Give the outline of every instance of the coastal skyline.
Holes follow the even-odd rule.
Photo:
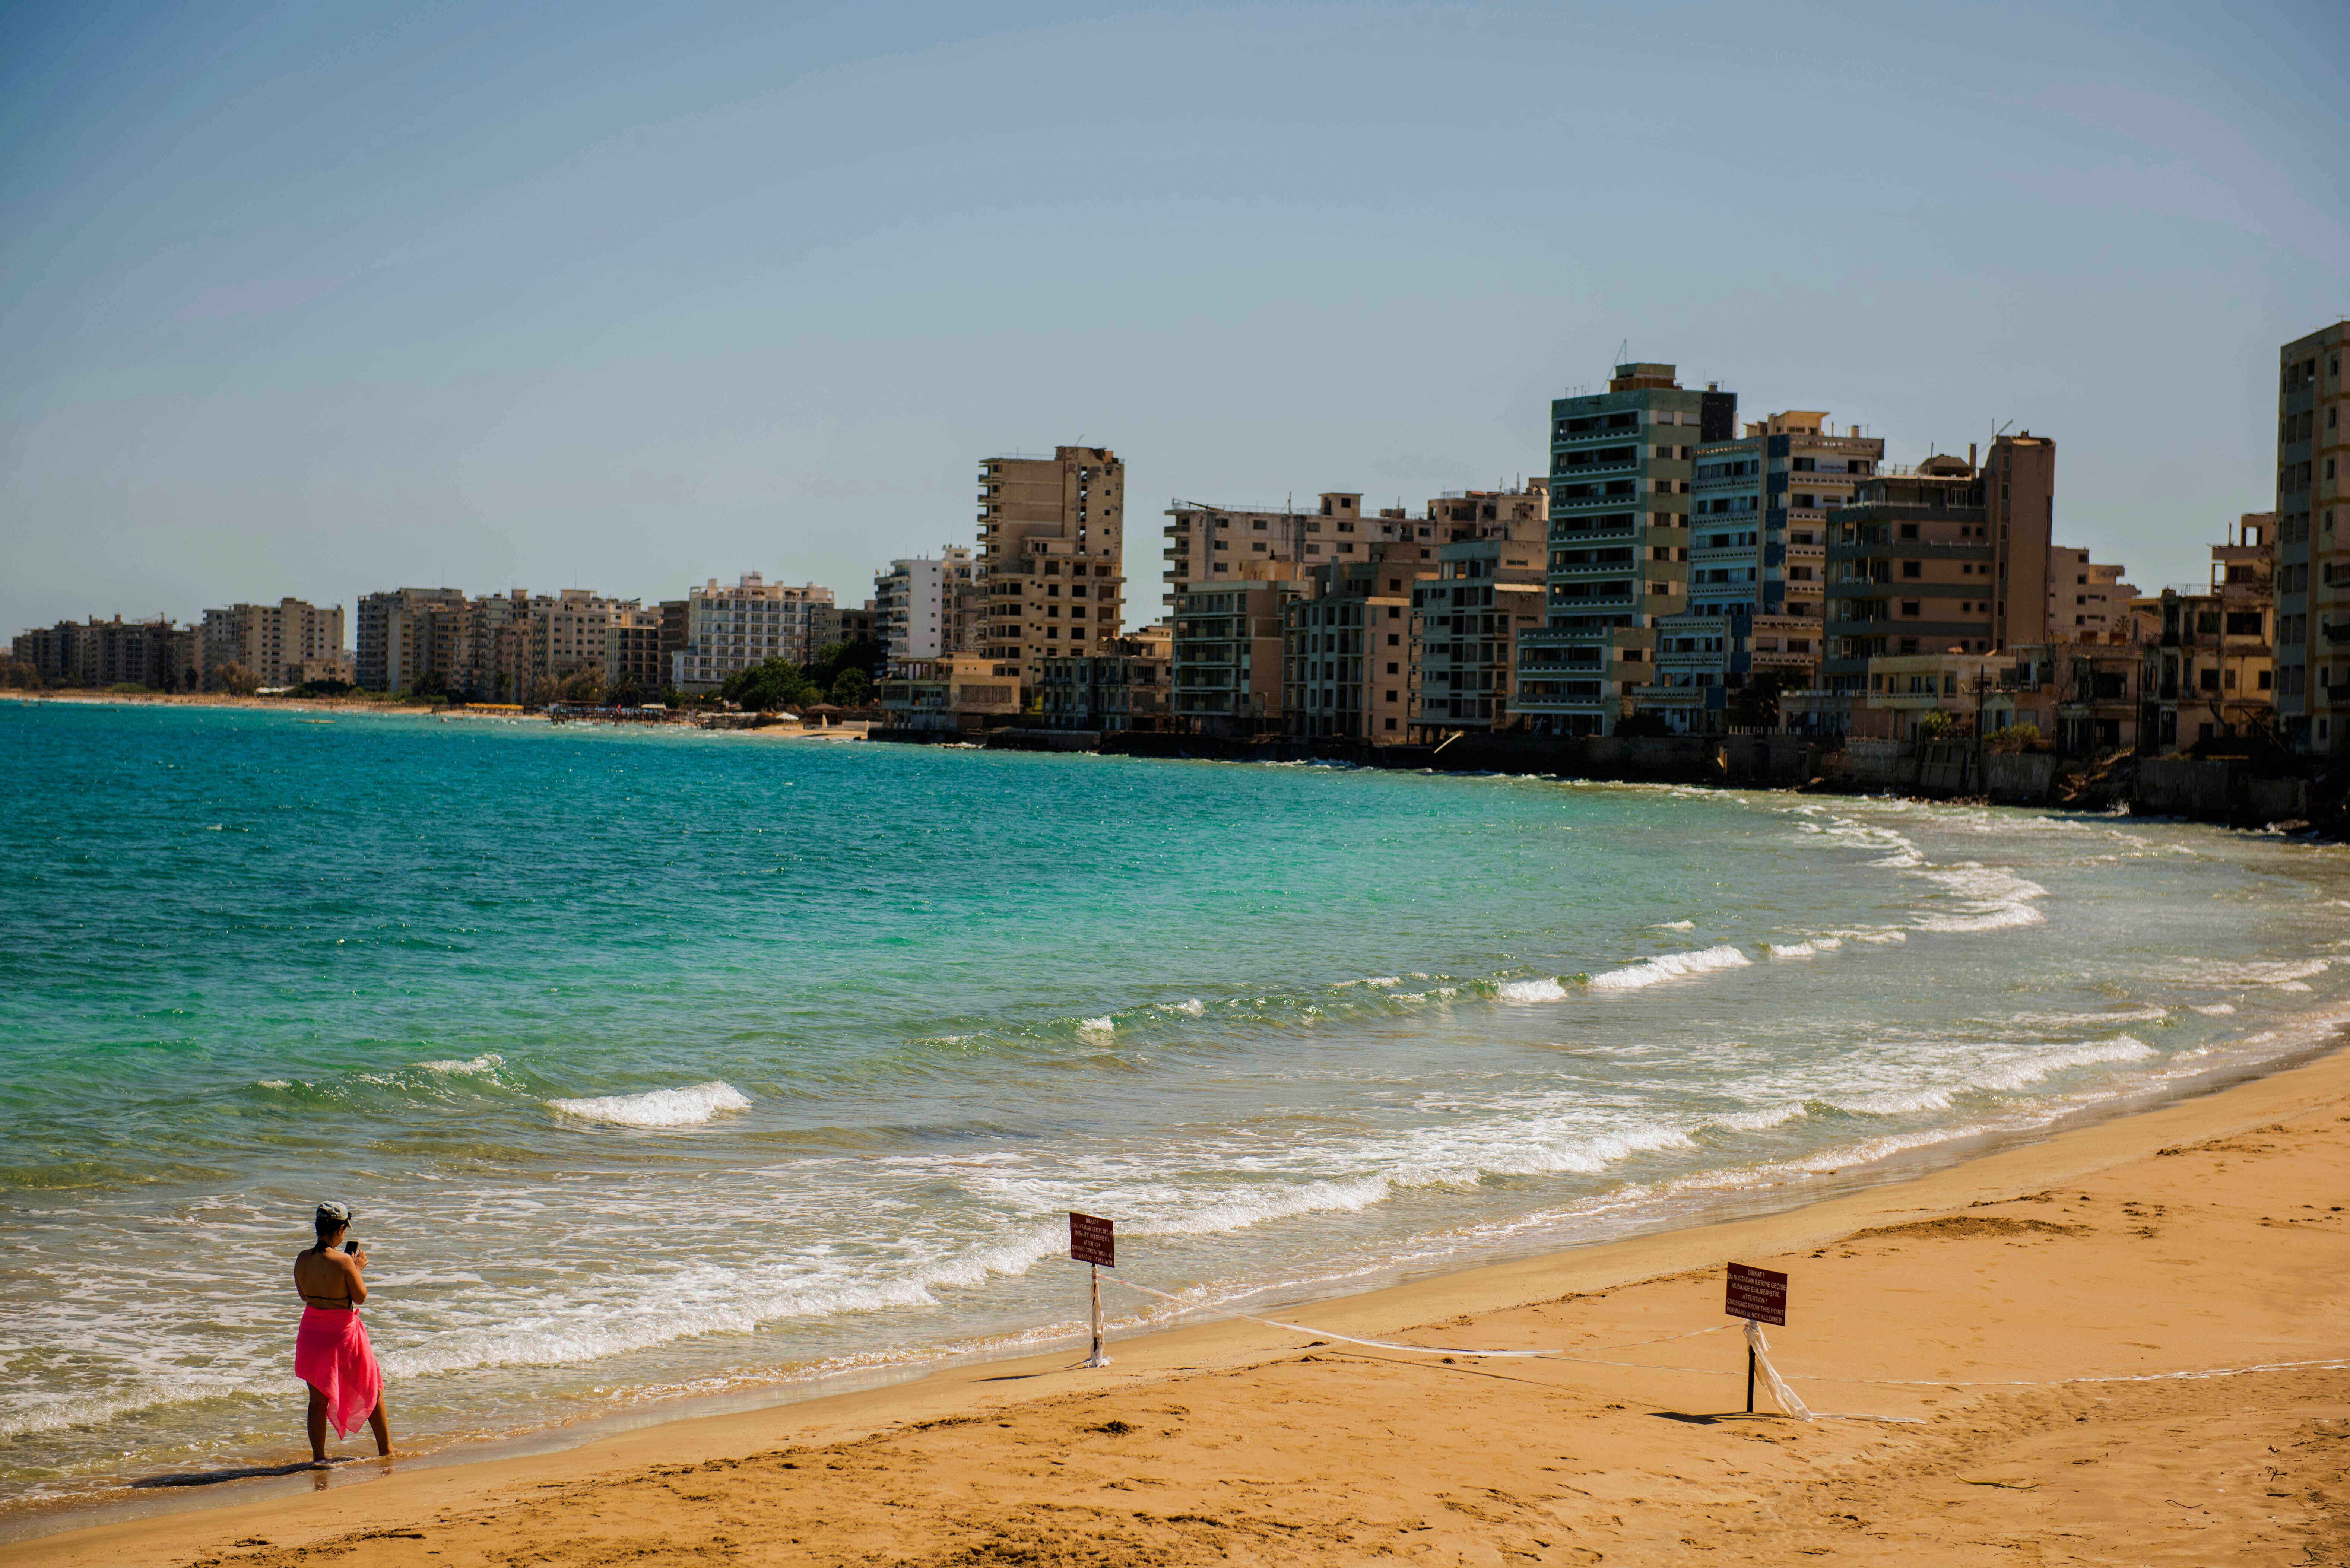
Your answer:
[[[2273,480],[2273,345],[2340,311],[2349,232],[2325,151],[2345,142],[2338,12],[2273,5],[2221,19],[2176,9],[2123,22],[1992,11],[1856,22],[1814,12],[1704,10],[1659,40],[1636,13],[1035,10],[979,27],[931,12],[827,13],[780,23],[716,8],[660,23],[410,12],[395,22],[12,15],[5,292],[0,292],[2,621],[170,614],[265,593],[340,603],[394,582],[579,587],[653,600],[707,576],[751,570],[856,587],[882,561],[970,538],[972,458],[1048,435],[1116,447],[1131,465],[1136,527],[1173,496],[1258,506],[1326,486],[1386,504],[1540,472],[1548,398],[1602,379],[1619,345],[1739,392],[1742,408],[1824,407],[1884,438],[1891,462],[1962,445],[2009,420],[2065,443],[2055,531],[2158,585],[2188,579],[2219,524],[2263,505]],[[1156,618],[1147,577],[1128,619]]]

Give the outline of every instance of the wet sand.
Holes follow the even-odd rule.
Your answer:
[[[1326,1332],[1456,1347],[1564,1347],[1586,1359],[1483,1360],[1373,1349],[1240,1322],[1192,1326],[1114,1345],[1111,1367],[1082,1371],[1068,1354],[954,1368],[916,1381],[780,1407],[672,1421],[553,1451],[427,1467],[356,1459],[301,1495],[253,1495],[283,1480],[203,1488],[204,1510],[109,1521],[7,1546],[16,1565],[274,1565],[346,1558],[400,1568],[649,1562],[899,1564],[1363,1563],[2313,1563],[2350,1556],[2350,1054],[2337,1053],[2271,1076],[1794,1210],[1524,1260],[1274,1314]],[[1723,1314],[1723,1262],[1733,1259],[1791,1275],[1790,1326],[1769,1331],[1776,1363],[1819,1420],[1745,1409],[1743,1343]],[[2164,1376],[2271,1366],[2226,1377]]]

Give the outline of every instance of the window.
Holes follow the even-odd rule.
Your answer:
[[[1917,578],[1922,576],[1922,563],[1918,561],[1903,561],[1901,565],[1901,576],[1906,578]]]
[[[1915,618],[1921,614],[1921,601],[1902,601],[1900,612],[1904,617]]]
[[[1388,731],[1394,731],[1397,727],[1397,722],[1395,717],[1389,716],[1385,721],[1384,728]],[[1391,691],[1388,695],[1391,701],[1394,695]]]
[[[1399,646],[1399,635],[1395,633],[1388,633],[1387,639],[1388,647]]]

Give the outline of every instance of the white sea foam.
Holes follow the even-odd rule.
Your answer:
[[[1113,1016],[1104,1015],[1099,1017],[1081,1020],[1078,1025],[1080,1033],[1103,1034],[1115,1033],[1116,1024]]]
[[[417,1064],[419,1070],[453,1075],[477,1075],[492,1074],[504,1064],[502,1056],[490,1052],[464,1061],[450,1060],[432,1061]]]
[[[1204,1014],[1205,1009],[1203,1002],[1199,999],[1193,998],[1180,1002],[1170,1004],[1170,1011],[1180,1012],[1193,1017],[1199,1017]]]
[[[1785,944],[1764,944],[1764,950],[1773,960],[1807,959],[1816,956],[1822,950],[1820,944],[1808,940]]]
[[[2311,992],[2313,988],[2305,982],[2297,980],[2281,982],[2277,987],[2279,991],[2303,992]]]
[[[2034,901],[2046,896],[2046,888],[2002,868],[1969,862],[1955,867],[1918,871],[1918,875],[1937,884],[1954,898],[1958,906],[1956,912],[1929,912],[1915,923],[1919,930],[1951,933],[1981,932],[2044,923],[2046,917]]]
[[[2086,1043],[2048,1053],[2006,1068],[1987,1073],[1976,1081],[1976,1086],[2004,1090],[2018,1090],[2066,1068],[2112,1063],[2141,1061],[2158,1054],[2151,1046],[2126,1033],[2106,1041]]]
[[[1498,1000],[1514,1002],[1539,1002],[1564,1000],[1568,992],[1556,978],[1539,978],[1502,982],[1495,990]]]
[[[2209,1005],[2194,1004],[2193,1011],[2203,1014],[2218,1016],[2231,1015],[2238,1011],[2232,1003],[2221,1002]]]
[[[2307,980],[2325,972],[2330,961],[2323,957],[2300,960],[2204,961],[2192,971],[2192,980],[2210,985],[2245,985],[2262,984],[2277,986]]]
[[[753,1102],[732,1085],[719,1080],[685,1087],[651,1091],[636,1095],[580,1098],[554,1098],[546,1102],[554,1109],[574,1117],[641,1127],[672,1127],[707,1123],[718,1111],[747,1108]]]
[[[1695,921],[1689,919],[1658,922],[1655,929],[1687,931],[1694,929]]]
[[[1659,955],[1628,967],[1595,975],[1588,982],[1592,990],[1615,991],[1638,989],[1666,981],[1750,965],[1752,961],[1736,946],[1725,944],[1692,952]]]

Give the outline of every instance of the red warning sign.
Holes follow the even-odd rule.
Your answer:
[[[1781,1326],[1785,1325],[1788,1281],[1787,1274],[1732,1262],[1729,1264],[1725,1311],[1728,1315]]]
[[[1073,1211],[1069,1213],[1070,1233],[1070,1255],[1074,1261],[1115,1268],[1114,1222],[1110,1220],[1088,1216]]]

